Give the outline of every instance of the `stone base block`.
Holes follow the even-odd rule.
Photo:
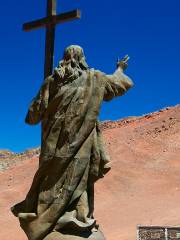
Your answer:
[[[90,233],[83,233],[78,235],[64,234],[57,232],[53,232],[47,236],[47,237],[43,239],[46,240],[89,240],[87,239],[92,240],[105,240],[105,238],[103,234],[99,229],[98,231]]]

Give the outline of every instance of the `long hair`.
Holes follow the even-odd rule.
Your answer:
[[[65,49],[63,58],[59,63],[58,67],[56,69],[55,67],[54,73],[57,77],[59,81],[63,84],[63,83],[72,81],[76,79],[82,75],[82,72],[88,69],[90,69],[89,68],[86,62],[85,57],[83,50],[80,46],[76,45],[71,45]]]

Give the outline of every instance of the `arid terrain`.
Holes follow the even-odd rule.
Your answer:
[[[117,121],[112,121],[102,122],[102,126],[104,138],[112,163],[112,170],[105,178],[99,181],[96,185],[95,215],[108,240],[135,240],[136,236],[136,229],[137,225],[180,225],[180,105],[164,109],[157,112],[145,115],[141,117],[131,117]],[[32,180],[34,174],[38,166],[38,161],[39,149],[33,149],[20,154],[16,154],[6,150],[0,150],[0,239],[5,240],[27,240],[26,236],[20,228],[17,220],[10,212],[9,208],[15,203],[24,199]]]

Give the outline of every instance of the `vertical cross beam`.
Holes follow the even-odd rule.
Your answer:
[[[44,18],[39,19],[34,21],[23,24],[23,30],[26,31],[34,30],[42,27],[46,28],[46,38],[45,53],[44,74],[44,78],[45,78],[52,74],[53,69],[54,51],[55,32],[55,28],[57,24],[66,22],[72,20],[79,19],[81,16],[81,11],[77,9],[70,12],[62,13],[57,15],[56,12],[56,0],[47,0],[47,16]]]
[[[46,30],[45,51],[45,55],[44,72],[44,78],[45,78],[52,74],[53,69],[54,55],[54,50],[55,32],[55,24],[51,23],[50,22],[47,26]],[[47,3],[47,17],[51,17],[56,15],[56,0],[48,0]]]

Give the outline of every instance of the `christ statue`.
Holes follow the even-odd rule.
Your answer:
[[[124,72],[127,66],[127,57],[118,62],[116,71],[111,75],[107,75],[100,71],[88,67],[83,50],[80,46],[72,45],[65,49],[64,55],[57,68],[55,68],[52,75],[46,78],[36,97],[33,100],[29,108],[26,118],[26,123],[33,125],[42,122],[42,134],[41,151],[39,159],[39,167],[35,175],[30,189],[24,201],[15,205],[12,209],[13,214],[19,219],[22,228],[26,234],[29,240],[38,240],[91,239],[100,240],[105,239],[99,228],[93,214],[94,206],[94,184],[110,170],[110,161],[108,156],[105,151],[98,117],[101,105],[103,101],[109,101],[116,97],[121,96],[129,89],[133,86],[133,82]]]

